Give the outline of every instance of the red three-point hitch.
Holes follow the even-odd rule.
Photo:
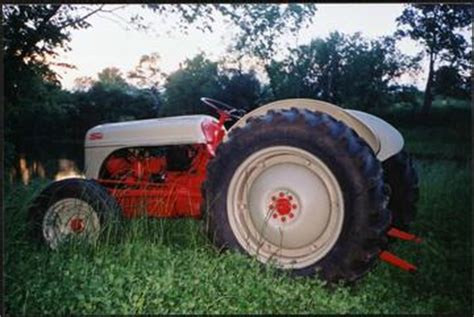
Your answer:
[[[390,264],[400,268],[406,271],[413,272],[417,270],[416,266],[398,257],[392,253],[387,251],[382,251],[379,255],[380,259]],[[414,235],[403,231],[393,227],[386,234],[391,237],[396,238],[407,241],[413,241],[416,243],[421,243],[422,239]]]

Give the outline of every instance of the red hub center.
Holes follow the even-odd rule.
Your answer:
[[[295,201],[294,196],[290,193],[287,192],[286,194],[282,191],[276,193],[271,196],[271,203],[269,204],[269,208],[271,212],[274,219],[278,219],[282,222],[286,222],[289,218],[290,219],[294,218],[297,211],[298,206]]]
[[[75,218],[70,221],[70,226],[71,230],[75,232],[75,233],[79,233],[83,231],[85,227],[85,225],[83,219],[79,218]]]
[[[290,213],[291,209],[291,204],[290,200],[286,197],[282,197],[284,198],[278,198],[276,201],[276,208],[277,212],[281,215],[286,215]]]

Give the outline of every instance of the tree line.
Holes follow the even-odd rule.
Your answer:
[[[60,49],[68,49],[70,30],[89,27],[88,18],[97,12],[115,14],[101,5],[80,7],[69,5],[5,5],[3,13],[5,82],[5,139],[7,143],[7,152],[26,138],[34,136],[82,140],[87,129],[99,123],[209,112],[198,100],[203,96],[219,99],[238,108],[249,110],[269,101],[287,98],[311,98],[325,100],[344,107],[374,111],[388,109],[395,104],[406,104],[425,115],[429,113],[434,94],[466,99],[470,98],[470,57],[473,51],[459,31],[470,27],[472,14],[469,5],[408,5],[397,20],[399,28],[395,34],[370,40],[359,34],[344,34],[334,31],[326,37],[316,37],[309,43],[288,50],[283,59],[275,59],[275,37],[285,32],[296,33],[299,28],[310,22],[316,11],[314,5],[244,5],[216,5],[202,6],[182,4],[177,6],[143,5],[157,14],[175,13],[183,19],[180,25],[185,26],[198,22],[204,29],[212,29],[212,15],[218,13],[229,18],[240,31],[231,48],[237,62],[243,57],[253,57],[263,69],[261,74],[225,60],[211,61],[202,53],[184,62],[180,69],[167,75],[161,71],[159,52],[142,56],[135,68],[125,73],[114,67],[106,67],[95,77],[78,78],[72,91],[62,89],[58,76],[51,68]],[[419,72],[421,56],[427,56],[429,61],[428,77],[425,91],[421,92],[413,86],[399,85],[397,80],[404,74]],[[396,48],[396,42],[405,36],[420,42],[423,48],[420,55],[413,57],[405,55]],[[138,16],[130,24],[138,28],[144,27]],[[63,63],[61,67],[75,67]]]

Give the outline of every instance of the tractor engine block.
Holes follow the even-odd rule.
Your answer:
[[[100,172],[99,182],[104,185],[115,198],[121,206],[125,216],[132,217],[144,213],[150,216],[163,217],[173,217],[186,216],[199,217],[202,199],[200,190],[206,174],[206,166],[210,157],[205,144],[179,145],[172,146],[127,148],[118,150],[111,154],[104,162]]]
[[[108,159],[105,165],[106,170],[112,178],[118,178],[126,181],[127,182],[139,181],[154,182],[162,182],[163,180],[167,165],[166,157],[162,156],[156,156],[148,157],[133,155],[126,157],[117,156],[113,155]]]

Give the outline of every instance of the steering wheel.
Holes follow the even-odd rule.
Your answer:
[[[223,112],[224,113],[230,117],[237,120],[239,119],[246,114],[246,111],[242,109],[237,109],[220,101],[211,98],[205,97],[203,97],[199,99],[205,104],[213,109],[219,113],[219,114]]]

